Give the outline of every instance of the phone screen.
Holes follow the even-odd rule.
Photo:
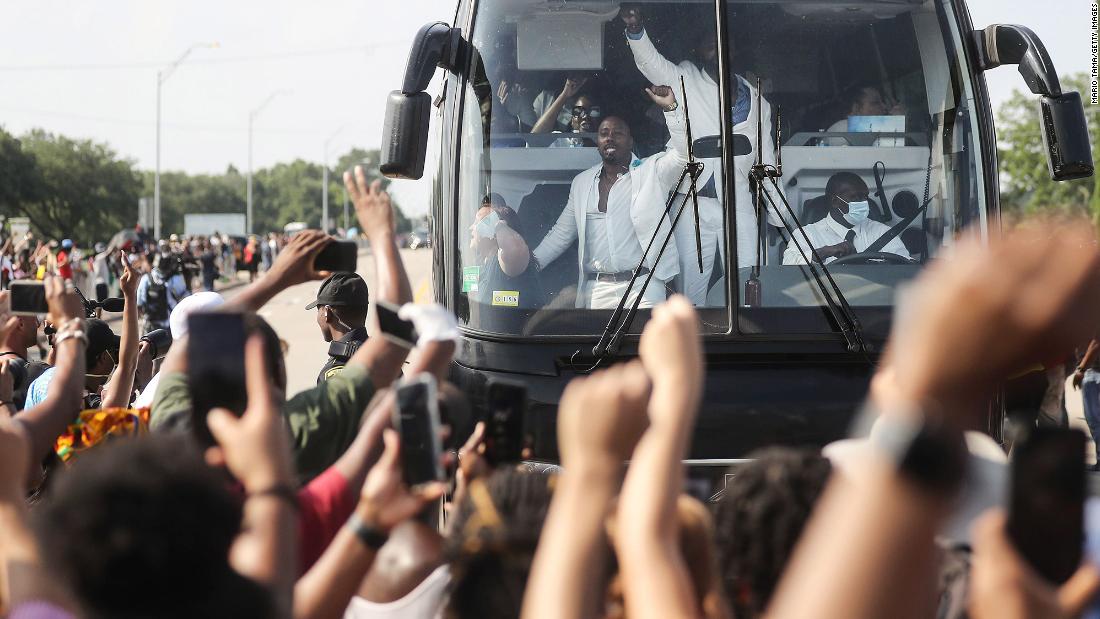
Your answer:
[[[488,462],[493,466],[506,463],[518,463],[522,458],[522,451],[524,446],[523,419],[526,407],[527,393],[526,387],[520,384],[502,381],[494,381],[489,384],[485,439],[486,448],[485,455]]]
[[[375,306],[380,328],[384,337],[400,345],[410,349],[415,347],[418,335],[412,322],[399,318],[397,313],[399,308],[392,304],[380,300],[375,302]]]
[[[403,479],[410,487],[433,481],[442,480],[444,476],[440,459],[439,415],[434,378],[429,375],[423,375],[400,386],[396,392],[396,405],[393,415],[393,425],[400,435]]]
[[[205,422],[208,411],[218,407],[227,409],[239,416],[243,413],[247,405],[244,360],[245,330],[243,316],[238,313],[196,313],[189,316],[188,367],[189,381],[192,400],[192,423],[195,434],[204,445],[212,445],[214,441]]]
[[[1084,499],[1086,494],[1085,455],[1086,436],[1078,430],[1065,428],[1033,428],[1017,446],[1013,455],[1011,497],[1007,528],[1009,536],[1024,557],[1040,574],[1054,584],[1064,583],[1077,569],[1081,560],[1084,539],[1083,528]]]
[[[314,260],[314,269],[320,271],[329,271],[356,272],[358,248],[354,241],[342,240],[333,240],[322,249],[316,256]]]
[[[36,315],[48,313],[48,306],[46,300],[44,285],[40,282],[14,281],[10,287],[10,307],[13,314],[20,315]]]

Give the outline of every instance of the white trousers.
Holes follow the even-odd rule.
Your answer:
[[[720,204],[717,199],[700,197],[700,237],[703,260],[703,270],[700,274],[696,248],[693,206],[689,197],[686,210],[680,218],[674,232],[674,236],[680,261],[680,276],[683,294],[696,306],[705,306],[716,253],[724,258],[722,246],[724,231]],[[751,204],[739,204],[736,212],[738,261],[734,266],[745,267],[754,265],[757,248],[757,219]],[[673,218],[684,196],[678,195],[671,214]]]
[[[615,309],[627,288],[629,281],[615,282],[596,281],[592,279],[589,283],[589,309]],[[646,288],[638,307],[643,308],[650,308],[666,299],[665,285],[655,277]],[[646,275],[639,275],[624,307],[627,308],[631,307],[645,281]]]

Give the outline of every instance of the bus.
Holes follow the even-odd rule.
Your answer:
[[[964,0],[650,0],[628,3],[606,0],[460,0],[453,24],[434,22],[421,28],[410,53],[403,85],[388,97],[381,171],[391,178],[422,178],[431,128],[438,134],[432,205],[435,299],[457,313],[462,333],[450,377],[482,410],[490,383],[519,380],[528,386],[525,426],[536,460],[556,459],[555,410],[563,388],[576,376],[636,355],[638,338],[653,305],[670,293],[688,294],[698,309],[707,364],[705,394],[690,450],[692,462],[723,466],[766,444],[821,445],[846,436],[894,322],[896,292],[963,234],[994,235],[999,227],[997,138],[983,71],[1014,64],[1036,100],[1050,176],[1058,181],[1091,176],[1093,165],[1080,94],[1063,90],[1042,41],[1025,26],[998,24],[975,30]],[[510,222],[529,250],[541,292],[483,290],[490,259],[471,244],[486,204],[507,206]],[[1002,396],[990,402],[988,433],[1000,438],[1005,406]],[[443,80],[436,98],[424,92],[439,69]]]

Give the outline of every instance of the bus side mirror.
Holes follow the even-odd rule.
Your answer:
[[[402,90],[390,92],[383,129],[380,170],[383,175],[390,178],[420,179],[423,175],[426,155],[431,103],[431,97],[425,92],[437,67],[458,73],[463,44],[460,30],[442,22],[433,22],[422,27],[416,36],[408,60]]]
[[[1067,92],[1057,97],[1041,97],[1040,104],[1043,142],[1047,152],[1048,171],[1053,180],[1062,181],[1089,177],[1094,174],[1094,164],[1092,158],[1087,124],[1079,92]]]
[[[1062,92],[1056,71],[1042,42],[1030,29],[1017,25],[996,24],[979,31],[971,32],[979,67],[982,71],[1008,64],[1016,64],[1025,82],[1033,93],[1041,95],[1040,104],[1043,143],[1047,151],[1048,170],[1053,181],[1061,181],[1093,176],[1094,170],[1086,120],[1079,93],[1073,92]]]
[[[424,173],[431,106],[431,96],[424,92],[406,94],[399,91],[392,91],[388,98],[383,128],[383,142],[381,146],[380,171],[387,178],[420,179]]]

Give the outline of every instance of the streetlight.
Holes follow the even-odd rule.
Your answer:
[[[249,115],[248,136],[248,160],[247,183],[247,201],[246,230],[247,234],[251,235],[253,231],[253,192],[252,185],[253,165],[252,161],[253,149],[253,124],[256,116],[277,96],[284,94],[290,94],[291,91],[283,89],[272,92],[261,104],[251,111]]]
[[[327,233],[328,229],[328,200],[329,178],[328,153],[329,145],[333,139],[337,137],[344,129],[347,125],[343,125],[332,133],[324,142],[323,155],[323,175],[322,198],[322,205],[321,230]]]
[[[196,49],[203,48],[212,49],[220,47],[218,42],[200,43],[191,46],[172,63],[165,68],[157,72],[156,111],[156,145],[154,189],[154,237],[159,240],[161,236],[160,170],[161,142],[161,98],[162,85],[174,72],[177,67]]]

